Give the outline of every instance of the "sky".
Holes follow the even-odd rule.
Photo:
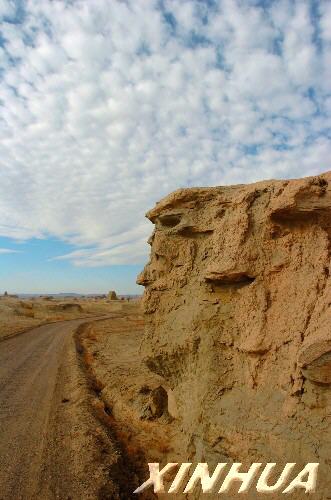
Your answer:
[[[146,241],[153,228],[143,215],[161,198],[179,187],[223,185],[251,182],[269,178],[291,178],[317,174],[330,169],[331,145],[331,1],[250,0],[0,0],[0,291],[45,293],[66,291],[99,292],[115,289],[120,293],[141,293],[134,279],[148,259],[149,249]]]

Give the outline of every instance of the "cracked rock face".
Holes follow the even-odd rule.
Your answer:
[[[248,463],[263,461],[330,464],[331,442],[331,313],[330,248],[331,226],[331,172],[319,176],[289,181],[266,181],[253,184],[222,187],[181,189],[164,198],[146,215],[156,226],[150,241],[151,259],[137,281],[145,286],[144,305],[146,329],[142,348],[148,368],[161,376],[173,394],[177,410],[175,448],[181,461],[220,462],[238,461]],[[321,499],[331,490],[331,482],[327,468],[321,466]]]

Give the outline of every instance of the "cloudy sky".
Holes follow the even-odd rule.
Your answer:
[[[239,183],[268,178],[288,178],[314,174],[330,169],[331,143],[331,1],[164,0],[0,0],[0,287],[15,291],[103,291],[116,286],[121,293],[138,290],[133,279],[148,257],[147,237],[153,228],[143,215],[157,200],[178,187]]]

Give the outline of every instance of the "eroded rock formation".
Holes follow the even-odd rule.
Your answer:
[[[181,189],[164,198],[146,215],[156,226],[150,241],[152,251],[150,261],[138,279],[138,283],[145,286],[144,309],[146,325],[142,349],[148,368],[162,377],[168,394],[176,431],[173,441],[174,452],[163,460],[218,463],[235,461],[249,464],[256,462],[299,463],[320,462],[318,489],[315,498],[331,498],[330,454],[331,444],[331,312],[330,248],[331,226],[331,172],[319,176],[287,181],[266,181],[253,184],[210,188]]]

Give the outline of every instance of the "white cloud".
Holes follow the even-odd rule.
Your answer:
[[[0,0],[0,19],[3,18],[7,19],[10,18],[15,15],[16,8],[15,7],[14,1],[6,0]]]
[[[15,23],[15,3],[0,0],[1,33],[0,56],[0,234],[18,240],[51,235],[76,245],[78,250],[62,257],[81,267],[144,262],[148,249],[145,241],[152,227],[143,218],[144,212],[168,192],[182,186],[224,184],[252,181],[267,177],[292,177],[313,174],[329,169],[331,117],[331,14],[329,2],[320,2],[318,16],[311,1],[271,1],[263,8],[254,2],[223,0],[210,4],[195,0],[165,0],[163,10],[157,0],[114,2],[104,0],[67,2],[63,0],[27,0]]]
[[[4,248],[0,248],[0,255],[3,254],[7,254],[20,253],[20,251],[12,249]]]

